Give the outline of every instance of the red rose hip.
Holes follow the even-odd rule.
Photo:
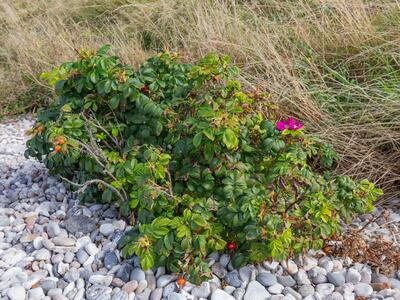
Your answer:
[[[226,247],[229,251],[232,251],[236,250],[237,246],[235,242],[227,242]]]

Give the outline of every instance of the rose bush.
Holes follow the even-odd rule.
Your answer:
[[[83,200],[112,203],[119,207],[122,216],[129,219],[134,228],[121,240],[120,245],[125,256],[138,255],[144,269],[163,264],[171,271],[183,273],[194,283],[210,276],[210,270],[204,258],[211,252],[227,250],[233,257],[233,265],[237,267],[248,262],[259,262],[269,258],[283,259],[311,248],[321,248],[326,240],[340,232],[339,219],[349,219],[355,214],[371,211],[372,203],[381,192],[366,180],[356,182],[345,176],[333,176],[329,170],[335,162],[336,156],[331,147],[304,133],[303,125],[291,118],[275,123],[275,111],[262,94],[244,92],[235,77],[239,69],[228,64],[228,58],[209,54],[194,65],[179,62],[176,54],[162,53],[147,60],[136,70],[120,62],[117,57],[107,55],[108,47],[104,46],[96,52],[81,50],[77,61],[66,63],[42,77],[55,86],[56,98],[53,104],[38,114],[36,123],[31,132],[33,136],[27,143],[26,155],[43,161],[51,173],[59,175],[74,189],[80,192]]]

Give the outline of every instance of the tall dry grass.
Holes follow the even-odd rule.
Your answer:
[[[400,196],[400,74],[399,63],[400,45],[399,41],[400,1],[329,0],[261,0],[257,1],[187,0],[158,0],[150,1],[128,0],[35,0],[3,0],[0,7],[0,115],[30,110],[49,101],[52,93],[38,79],[39,73],[74,57],[74,48],[95,48],[105,43],[112,43],[114,51],[126,62],[136,65],[146,57],[164,49],[179,51],[185,60],[192,61],[210,51],[227,54],[242,68],[241,80],[248,89],[260,89],[268,92],[272,101],[279,103],[286,113],[295,115],[306,122],[307,128],[334,145],[342,158],[336,172],[357,177],[366,177],[379,183],[387,193],[387,197]]]

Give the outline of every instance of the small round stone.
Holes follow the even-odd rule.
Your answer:
[[[366,297],[370,296],[373,292],[373,288],[368,284],[364,283],[357,283],[354,287],[354,291],[357,296]]]

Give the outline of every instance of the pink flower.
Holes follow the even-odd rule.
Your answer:
[[[301,121],[296,120],[295,121],[293,117],[289,117],[289,119],[285,121],[280,121],[276,122],[275,126],[277,130],[282,131],[286,129],[289,130],[298,130],[302,128],[304,126],[299,122]]]

